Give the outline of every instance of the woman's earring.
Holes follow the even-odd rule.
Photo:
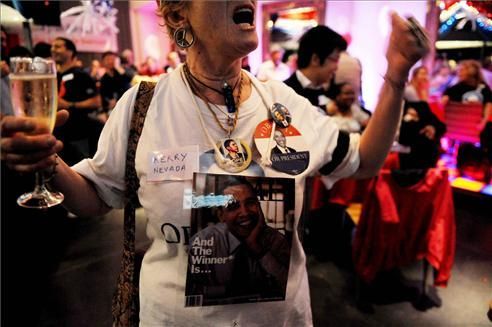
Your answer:
[[[186,49],[192,46],[195,40],[192,32],[186,28],[182,27],[180,27],[175,30],[173,37],[175,42],[180,48],[185,49]]]

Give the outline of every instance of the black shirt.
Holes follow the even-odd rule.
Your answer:
[[[94,81],[90,76],[80,68],[76,67],[73,67],[63,72],[57,74],[58,85],[59,95],[65,100],[71,102],[78,102],[86,100],[95,96],[98,94],[98,90]]]
[[[78,102],[86,100],[98,95],[98,91],[94,80],[85,72],[81,68],[73,67],[63,72],[57,74],[58,88],[59,96],[69,102]],[[64,125],[56,127],[54,131],[55,136],[64,142],[78,140],[86,138],[92,133],[99,133],[101,128],[98,122],[88,116],[92,112],[98,109],[96,108],[92,110],[75,108],[67,108],[70,114],[68,120]]]
[[[103,107],[107,107],[110,100],[114,99],[117,100],[123,95],[125,91],[129,89],[131,85],[130,84],[132,77],[129,73],[121,74],[115,70],[113,72],[113,76],[111,76],[107,73],[104,74],[100,81],[101,83],[101,94],[103,103]]]
[[[458,83],[450,87],[445,90],[444,95],[449,96],[450,101],[457,102],[479,102],[483,104],[487,103],[492,102],[492,94],[490,88],[485,84],[481,84],[477,87],[471,86],[462,82],[458,82]]]

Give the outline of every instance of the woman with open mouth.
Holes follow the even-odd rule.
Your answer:
[[[148,219],[146,231],[152,243],[144,257],[140,274],[140,298],[139,326],[312,326],[312,319],[305,256],[296,231],[303,201],[305,178],[320,171],[329,185],[346,176],[368,177],[377,173],[392,143],[401,112],[403,90],[410,68],[427,52],[429,45],[419,37],[406,21],[396,14],[391,15],[392,31],[386,55],[388,66],[376,110],[363,136],[341,133],[331,120],[312,109],[310,103],[284,84],[272,81],[263,83],[241,68],[241,60],[258,46],[255,22],[256,1],[173,1],[159,0],[158,10],[170,35],[176,44],[187,51],[187,61],[170,73],[162,76],[155,86],[144,122],[134,161],[139,184],[138,197]],[[193,175],[197,172],[295,179],[295,213],[287,285],[282,298],[269,299],[225,305],[200,306],[200,298],[185,298],[191,209],[183,206],[184,198],[193,185]],[[125,169],[129,135],[139,124],[131,124],[139,86],[134,86],[120,99],[104,129],[95,156],[69,168],[60,157],[56,168],[57,173],[50,181],[51,186],[65,194],[65,207],[79,216],[97,216],[125,206]],[[36,129],[36,123],[22,118],[2,118],[2,160],[17,171],[26,172],[52,168],[62,144],[50,134],[29,134]],[[276,170],[270,160],[274,131],[280,128],[296,150],[296,161],[306,161],[289,172],[289,160],[295,154],[285,154],[284,171]],[[231,164],[219,148],[225,139],[237,139],[249,159],[244,165]],[[119,302],[115,308],[115,326],[137,325],[135,302]],[[270,111],[275,103],[280,103],[284,117],[289,117],[288,126],[277,124]],[[66,112],[58,112],[59,124],[66,118]],[[203,254],[209,253],[204,242]]]

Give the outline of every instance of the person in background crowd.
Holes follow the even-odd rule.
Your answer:
[[[432,112],[427,101],[406,101],[400,127],[398,141],[401,145],[407,146],[411,149],[409,153],[399,152],[400,169],[404,170],[409,169],[428,169],[436,166],[439,156],[440,140],[446,131],[446,127]]]
[[[66,124],[62,126],[55,128],[54,134],[66,144],[62,154],[70,164],[77,162],[86,156],[74,142],[86,139],[88,140],[89,151],[88,155],[91,156],[96,152],[99,135],[103,127],[102,123],[89,117],[89,113],[97,111],[101,106],[101,99],[95,83],[89,75],[80,68],[76,66],[77,50],[75,45],[71,40],[60,37],[53,41],[51,50],[53,59],[58,66],[57,76],[58,84],[58,110],[67,109],[70,115]]]
[[[5,28],[1,25],[1,41],[0,64],[0,68],[1,78],[0,82],[1,90],[1,100],[0,98],[1,112],[2,116],[5,115],[13,115],[14,113],[12,103],[10,97],[10,83],[8,75],[9,75],[10,71],[8,64],[7,34]]]
[[[74,60],[74,67],[80,68],[82,69],[84,68],[84,64],[82,60],[79,58],[77,56]]]
[[[7,35],[4,29],[2,29],[2,53],[2,57],[0,62],[1,80],[1,115],[13,115],[14,111],[10,97],[10,83],[9,76],[10,70],[9,66],[10,62],[10,58],[17,57],[33,57],[32,53],[25,47],[21,46],[16,46],[7,51]],[[8,55],[5,59],[4,55],[8,53]]]
[[[133,77],[133,76],[127,74],[127,72],[120,64],[120,59],[116,53],[109,51],[102,54],[102,64],[105,69],[105,73],[102,77],[100,82],[101,84],[100,92],[102,99],[102,104],[104,112],[108,112],[112,110],[116,104],[116,101],[122,96],[124,92],[130,88],[130,83]]]
[[[329,83],[333,81],[338,65],[340,55],[347,47],[347,43],[343,37],[328,27],[323,25],[319,25],[310,29],[303,34],[300,39],[297,55],[297,69],[284,83],[291,87],[295,92],[304,97],[313,105],[319,108],[320,112],[325,115],[328,113],[328,107],[335,106],[334,100],[330,99],[331,94],[328,88]],[[327,255],[326,246],[327,231],[334,230],[332,223],[335,221],[343,221],[343,210],[333,210],[331,205],[326,205],[322,208],[324,212],[319,216],[311,212],[306,220],[307,228],[311,231],[306,240],[316,257],[321,260]],[[338,194],[337,187],[347,179],[343,179],[327,187],[336,189],[330,192],[327,203],[328,203],[333,194]],[[325,213],[334,219],[325,219]],[[338,238],[331,237],[332,241]],[[332,122],[337,123],[333,119]]]
[[[51,57],[51,46],[49,43],[43,42],[39,42],[34,46],[33,50],[34,56],[44,58],[46,59]]]
[[[100,80],[103,75],[104,75],[105,71],[105,70],[101,65],[99,60],[95,59],[93,59],[90,66],[85,69],[85,70],[91,77],[96,83],[96,84],[99,90],[100,86]]]
[[[407,22],[395,13],[391,15],[392,30],[386,56],[388,65],[375,113],[362,136],[341,133],[329,118],[317,112],[307,100],[282,83],[271,81],[263,83],[241,69],[241,59],[259,46],[254,20],[256,1],[158,1],[159,9],[169,33],[180,46],[187,48],[186,63],[176,70],[159,78],[148,111],[135,160],[139,185],[138,196],[147,216],[147,233],[152,243],[144,257],[140,274],[140,302],[139,323],[141,327],[170,325],[243,326],[312,326],[312,317],[305,255],[295,227],[293,233],[286,295],[285,300],[191,308],[185,306],[186,275],[182,273],[187,264],[189,245],[181,231],[187,232],[191,219],[189,210],[183,208],[183,193],[192,183],[191,179],[176,180],[148,183],[149,151],[179,149],[194,145],[194,158],[201,163],[217,156],[217,160],[209,165],[197,165],[196,172],[208,173],[211,168],[223,173],[234,174],[220,157],[216,142],[231,136],[240,138],[255,151],[255,161],[243,174],[276,178],[293,176],[266,166],[260,166],[260,154],[253,143],[256,127],[268,118],[271,104],[280,101],[290,112],[292,126],[296,128],[309,154],[309,163],[295,178],[295,212],[301,212],[306,177],[321,171],[329,183],[347,176],[365,177],[377,174],[393,141],[401,113],[403,88],[410,69],[428,50],[429,42],[418,43]],[[77,215],[100,216],[115,207],[120,208],[125,205],[125,161],[131,117],[138,88],[134,87],[121,98],[106,125],[95,156],[70,168],[62,159],[58,160],[57,171],[50,185],[65,195],[64,205]],[[53,167],[56,153],[63,147],[52,135],[24,135],[34,130],[35,124],[29,125],[22,117],[11,117],[2,120],[2,159],[19,172]],[[239,114],[232,132],[223,129],[227,121],[226,98],[218,89],[225,83],[239,86],[232,91]],[[123,325],[133,305],[124,312],[126,302],[120,302],[115,307],[116,325]],[[170,240],[165,226],[178,226],[180,241]],[[209,112],[218,108],[226,114],[215,117]],[[61,111],[58,118],[62,120],[67,115]],[[295,226],[300,222],[297,214]],[[246,219],[242,225],[251,223]]]
[[[8,38],[6,29],[2,26],[4,25],[0,25],[1,45],[1,49],[0,56],[2,60],[6,60],[4,59],[7,58],[8,54],[8,45],[7,38]]]
[[[273,45],[270,51],[270,59],[266,61],[261,64],[258,70],[257,77],[260,81],[274,80],[283,81],[289,77],[290,73],[290,68],[286,64],[282,62],[282,58],[284,50],[279,46]]]
[[[180,58],[178,53],[174,51],[170,51],[172,52],[169,52],[166,58],[167,60],[167,64],[164,68],[165,73],[169,73],[176,69],[181,62]]]
[[[362,85],[361,87],[362,79],[362,66],[360,60],[350,55],[347,50],[343,50],[345,51],[341,51],[337,69],[335,73],[335,77],[334,82],[337,84],[341,84],[346,82],[351,84],[353,89],[355,93],[355,102],[358,104],[362,104]],[[349,46],[352,40],[350,34],[344,34],[343,37],[347,43],[347,47]]]
[[[15,57],[33,57],[33,53],[27,48],[23,46],[13,46],[9,51],[9,55],[8,57],[9,59]]]
[[[443,63],[437,65],[437,69],[434,72],[430,82],[430,94],[439,98],[441,97],[443,93],[452,83],[455,77],[453,70],[450,65],[446,62],[441,62]]]
[[[321,107],[323,112],[326,110],[326,105],[330,102],[328,90],[324,86],[331,81],[337,69],[340,53],[346,49],[347,44],[343,37],[328,27],[327,26],[319,25],[307,31],[300,39],[299,43],[297,63],[298,69],[284,82],[300,95],[306,98],[315,106]]]
[[[442,98],[442,102],[445,106],[449,101],[467,103],[481,103],[483,106],[483,112],[482,119],[478,127],[480,134],[480,138],[481,146],[492,163],[492,95],[491,90],[484,80],[481,71],[481,66],[479,62],[475,60],[464,60],[459,63],[457,75],[458,77],[458,83],[446,89]]]
[[[491,55],[487,57],[486,57],[483,62],[482,75],[483,73],[485,83],[490,87],[492,87],[492,55]]]
[[[297,67],[297,51],[295,50],[289,49],[285,51],[282,58],[282,62],[284,62],[289,68],[291,73],[296,71]]]
[[[121,55],[121,64],[125,70],[126,74],[127,75],[132,77],[132,78],[137,74],[138,70],[136,66],[134,64],[134,58],[133,51],[129,49],[124,49]]]
[[[352,85],[349,82],[345,83],[333,85],[331,88],[332,95],[334,100],[327,109],[327,113],[332,117],[335,123],[339,128],[341,130],[351,133],[360,133],[367,125],[372,114],[367,110],[359,106],[356,102],[356,93]]]
[[[414,102],[423,101],[428,102],[429,98],[429,76],[427,67],[423,66],[418,66],[413,70],[411,74],[411,78],[409,82],[405,88],[404,97],[406,101]]]
[[[148,56],[145,61],[141,65],[138,71],[139,75],[150,76],[155,76],[159,75],[163,72],[159,67],[156,60],[152,57]]]
[[[442,101],[446,103],[450,101],[467,103],[472,102],[486,103],[490,101],[490,95],[491,95],[489,86],[485,82],[481,70],[481,66],[479,62],[475,60],[464,60],[459,63],[457,71],[458,82],[454,85],[446,89],[443,95]]]

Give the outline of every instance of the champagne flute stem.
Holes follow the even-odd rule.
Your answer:
[[[44,176],[42,172],[35,172],[35,187],[33,191],[29,193],[25,193],[18,198],[17,203],[21,206],[29,208],[33,208],[44,209],[54,206],[61,203],[64,198],[63,194],[59,192],[51,192],[46,188]]]
[[[40,194],[47,189],[46,188],[44,180],[44,174],[41,172],[36,171],[35,174],[35,187],[33,193],[36,194]]]

